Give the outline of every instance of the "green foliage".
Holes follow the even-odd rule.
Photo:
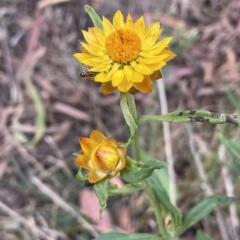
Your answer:
[[[76,179],[80,182],[82,182],[86,180],[87,179],[83,176],[81,167],[80,167],[76,175]]]
[[[151,188],[154,193],[155,196],[159,203],[164,207],[165,211],[174,214],[172,215],[177,215],[181,217],[181,214],[177,208],[171,204],[168,192],[163,186],[158,176],[159,170],[155,170],[153,174],[147,179],[148,187]],[[175,223],[178,225],[180,225],[176,223],[178,222]]]
[[[36,132],[33,138],[30,142],[25,145],[29,146],[33,146],[37,144],[40,141],[44,134],[46,126],[46,112],[44,104],[38,91],[33,84],[30,79],[29,76],[25,76],[25,81],[27,90],[34,104],[36,112]]]
[[[212,238],[208,235],[202,231],[198,230],[197,233],[197,240],[213,240],[213,238]]]
[[[109,190],[109,195],[124,195],[132,193],[143,189],[144,187],[144,185],[140,182],[141,183],[131,184],[127,184],[123,186],[125,187],[121,188],[118,188],[118,186],[114,184],[115,185],[109,185],[108,192]]]
[[[104,179],[94,184],[94,189],[98,198],[101,209],[100,210],[100,218],[101,216],[103,211],[106,207],[107,206],[108,192],[109,179],[107,178]]]
[[[219,137],[226,150],[226,151],[230,158],[232,165],[233,170],[239,175],[240,175],[240,142],[236,142],[230,141],[222,135],[219,135]]]
[[[124,168],[120,173],[121,177],[122,178],[126,181],[130,183],[137,183],[142,180],[150,176],[155,169],[159,169],[167,167],[167,165],[166,163],[161,161],[151,160],[145,162],[135,161],[127,157],[126,160],[126,164]]]
[[[144,115],[139,117],[138,122],[145,121],[150,121],[171,122],[177,122],[181,123],[188,122],[201,122],[213,124],[220,124],[229,123],[233,124],[237,126],[240,126],[240,118],[237,114],[232,114],[216,113],[204,110],[186,110],[182,111],[175,111],[164,115],[156,116],[152,116]]]
[[[103,234],[94,239],[97,240],[131,240],[147,240],[145,239],[152,240],[164,240],[164,238],[159,234],[143,234],[145,233],[139,234],[127,234],[115,232],[111,232],[109,233]]]
[[[223,196],[208,196],[210,197],[206,197],[200,202],[191,209],[186,216],[183,221],[182,225],[178,231],[178,235],[180,235],[186,231],[186,230],[192,226],[197,222],[206,216],[216,207],[220,205],[226,205],[231,203],[234,199],[234,198]]]
[[[101,18],[99,16],[91,6],[87,5],[85,5],[85,10],[89,15],[95,27],[102,29],[103,29],[103,26]]]
[[[125,145],[127,146],[129,145],[136,134],[138,130],[138,127],[134,119],[132,114],[130,113],[129,106],[127,100],[127,95],[123,93],[121,93],[120,98],[120,105],[126,122],[129,127],[131,135],[128,141]]]

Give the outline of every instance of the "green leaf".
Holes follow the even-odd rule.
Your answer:
[[[160,170],[155,170],[153,174],[148,178],[147,179],[148,186],[153,190],[156,197],[159,203],[163,205],[166,211],[174,215],[178,215],[176,222],[174,222],[175,227],[178,227],[181,221],[181,214],[177,208],[170,202],[170,198],[169,197],[168,192],[163,186],[158,176],[158,174],[161,174]],[[173,216],[173,220],[176,219],[175,216]]]
[[[217,113],[211,112],[204,110],[185,110],[183,111],[176,111],[162,115],[156,116],[144,115],[139,117],[138,119],[138,123],[142,121],[153,121],[168,122],[203,122],[213,124],[219,124],[230,123],[235,125],[239,127],[240,125],[240,116],[239,116],[235,114],[231,114]]]
[[[151,234],[139,233],[129,234],[114,232],[108,232],[110,233],[103,234],[98,236],[95,240],[164,240],[164,238],[159,234]]]
[[[113,185],[109,185],[108,192],[109,190],[109,195],[124,195],[132,193],[143,189],[144,187],[144,185],[140,183],[138,184],[127,184],[122,188],[117,188],[119,187],[115,184]]]
[[[101,209],[100,210],[100,218],[102,215],[102,213],[104,209],[105,209],[107,205],[108,193],[109,180],[108,178],[104,178],[104,179],[94,184],[94,189],[98,198]]]
[[[237,174],[240,175],[240,143],[238,142],[234,142],[230,141],[223,136],[224,135],[219,135],[220,140],[224,146],[230,158],[232,163],[232,167],[234,171],[236,171]]]
[[[129,107],[127,101],[127,95],[125,93],[121,93],[120,98],[120,105],[126,122],[129,127],[131,135],[128,141],[125,145],[128,146],[131,142],[133,138],[137,132],[138,131],[138,127],[134,118],[130,112]]]
[[[91,6],[87,5],[85,5],[85,10],[89,15],[95,27],[102,29],[103,29],[103,26],[101,18],[99,16]]]
[[[215,240],[212,238],[208,235],[202,231],[200,230],[198,230],[197,233],[197,240]]]
[[[83,176],[81,167],[80,167],[76,175],[76,180],[80,182],[82,182],[87,180],[87,178]]]
[[[130,183],[137,183],[142,180],[148,177],[152,174],[155,169],[159,169],[167,167],[167,164],[164,162],[156,160],[150,160],[145,162],[135,161],[127,157],[126,160],[126,164],[124,168],[120,173],[121,178]]]
[[[224,205],[229,204],[233,201],[234,201],[234,198],[223,196],[210,196],[206,197],[199,203],[192,208],[188,213],[184,219],[181,227],[178,231],[178,236],[185,232],[186,230],[192,226],[197,222],[206,216],[216,207],[220,205]]]
[[[167,168],[163,168],[163,169],[155,171],[156,176],[169,196],[170,196],[170,189],[171,179],[169,177],[168,170]],[[151,156],[145,151],[141,149],[141,159],[152,159],[152,156]],[[173,196],[176,200],[177,198],[177,191],[176,186],[173,190]],[[174,187],[172,186],[171,186],[172,188]],[[158,159],[157,161],[159,161]],[[174,202],[176,202],[175,200]]]
[[[34,105],[36,112],[36,132],[33,138],[30,142],[25,145],[28,146],[33,146],[37,144],[40,141],[44,134],[46,126],[46,114],[45,107],[38,90],[35,87],[32,83],[29,77],[30,76],[25,76],[25,81],[27,90],[29,95],[34,103]]]

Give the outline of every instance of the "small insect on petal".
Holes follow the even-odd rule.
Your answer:
[[[95,76],[99,73],[97,72],[91,72],[88,70],[92,67],[84,66],[83,65],[82,70],[80,73],[80,77],[84,77],[89,79],[94,80]]]

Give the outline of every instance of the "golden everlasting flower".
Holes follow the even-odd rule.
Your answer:
[[[125,160],[126,148],[120,146],[123,143],[118,143],[112,138],[107,138],[100,132],[96,130],[93,130],[90,135],[90,138],[80,138],[80,143],[82,150],[82,154],[75,159],[75,163],[83,168],[87,169],[89,172],[88,179],[90,183],[95,183],[106,177],[112,177],[116,175],[125,165]]]
[[[101,90],[104,95],[107,95],[117,89],[124,93],[138,90],[139,92],[147,93],[152,91],[152,81],[162,78],[160,70],[166,63],[176,55],[170,51],[167,47],[172,38],[168,37],[160,41],[157,40],[162,31],[159,22],[152,23],[146,28],[143,17],[139,18],[134,24],[129,13],[125,22],[122,13],[118,9],[113,18],[113,24],[103,16],[103,29],[101,29],[94,27],[88,31],[82,31],[85,39],[87,43],[81,42],[83,49],[83,53],[77,53],[73,55],[82,63],[89,67],[89,75],[93,77],[95,81],[101,83]],[[91,72],[95,73],[97,74],[91,74]]]

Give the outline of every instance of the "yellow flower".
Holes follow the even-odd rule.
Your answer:
[[[143,17],[139,18],[134,24],[131,15],[129,14],[125,22],[122,13],[118,9],[113,18],[113,24],[103,16],[103,29],[101,29],[94,27],[87,31],[82,31],[85,39],[87,43],[81,42],[83,49],[83,53],[75,53],[74,56],[82,63],[89,67],[89,76],[93,76],[94,80],[101,83],[101,90],[104,95],[107,95],[117,89],[124,93],[138,90],[139,92],[147,93],[152,91],[152,81],[162,77],[159,69],[166,65],[166,62],[173,58],[176,55],[170,51],[167,47],[172,38],[168,37],[160,41],[157,40],[162,31],[158,22],[153,23],[146,27]]]
[[[120,146],[123,143],[118,143],[112,138],[107,138],[100,132],[96,130],[93,130],[90,135],[90,138],[80,138],[80,143],[82,150],[82,154],[75,159],[75,163],[83,168],[87,169],[89,172],[88,179],[90,183],[95,183],[106,177],[112,177],[116,175],[125,165],[125,160],[126,148]]]

